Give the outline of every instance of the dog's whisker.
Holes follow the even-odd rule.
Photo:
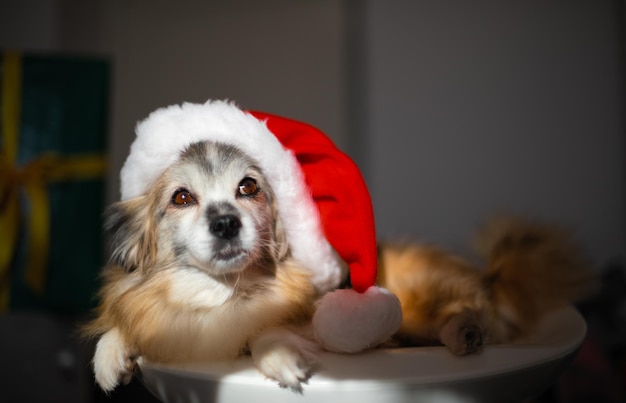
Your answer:
[[[238,288],[239,285],[241,281],[241,273],[237,273],[235,280],[235,284],[233,286],[234,288]]]

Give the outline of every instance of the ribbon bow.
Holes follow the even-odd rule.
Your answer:
[[[48,184],[54,182],[88,179],[103,175],[106,169],[106,162],[103,155],[63,157],[53,153],[45,153],[22,166],[16,166],[21,110],[21,59],[18,53],[6,53],[3,58],[2,71],[2,108],[1,113],[3,146],[0,152],[0,227],[3,233],[0,245],[0,311],[7,309],[9,298],[9,272],[19,237],[21,212],[20,203],[21,188],[30,206],[29,214],[25,215],[27,223],[27,259],[25,267],[25,279],[28,286],[37,294],[42,295],[45,287],[49,248],[50,220]]]

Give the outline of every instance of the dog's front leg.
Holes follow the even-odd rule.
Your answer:
[[[305,383],[315,370],[316,360],[315,355],[320,350],[316,344],[284,328],[273,328],[264,331],[250,342],[250,350],[253,361],[260,372],[269,378],[278,382],[281,387],[285,387],[297,392],[302,393],[302,383]]]
[[[103,390],[107,392],[112,391],[120,382],[127,383],[131,380],[138,358],[138,353],[128,346],[122,335],[117,328],[113,328],[102,335],[97,344],[93,360],[93,366],[96,381]]]

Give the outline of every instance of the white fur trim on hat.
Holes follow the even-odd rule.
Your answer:
[[[284,148],[263,122],[240,109],[232,103],[223,101],[209,101],[203,104],[186,103],[158,109],[137,125],[136,130],[137,137],[131,147],[130,153],[121,171],[121,199],[126,200],[142,195],[164,170],[176,161],[182,151],[192,143],[208,140],[226,143],[237,147],[257,161],[271,185],[278,199],[278,212],[283,222],[294,258],[311,270],[314,284],[321,293],[338,287],[345,273],[345,268],[324,235],[317,208],[310,194],[298,162],[292,153]]]

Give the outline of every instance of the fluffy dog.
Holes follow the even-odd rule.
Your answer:
[[[260,372],[283,386],[298,390],[311,371],[317,346],[297,330],[309,323],[317,296],[308,272],[293,261],[277,215],[275,196],[267,180],[255,161],[234,146],[205,141],[192,144],[180,153],[178,160],[164,171],[145,195],[116,203],[108,209],[106,227],[110,233],[112,248],[111,262],[104,270],[104,280],[96,319],[86,327],[86,334],[98,338],[93,363],[96,381],[106,391],[112,390],[118,383],[129,379],[138,359],[164,363],[232,359],[248,351]]]
[[[529,336],[544,314],[557,307],[569,303],[587,295],[594,290],[595,281],[588,270],[580,248],[565,230],[549,223],[515,217],[502,217],[491,220],[476,237],[477,250],[487,263],[485,268],[481,269],[459,257],[433,246],[413,244],[383,246],[380,250],[379,283],[397,295],[401,302],[403,318],[401,327],[394,340],[402,346],[442,344],[455,354],[462,355],[479,351],[484,344],[509,342]]]

